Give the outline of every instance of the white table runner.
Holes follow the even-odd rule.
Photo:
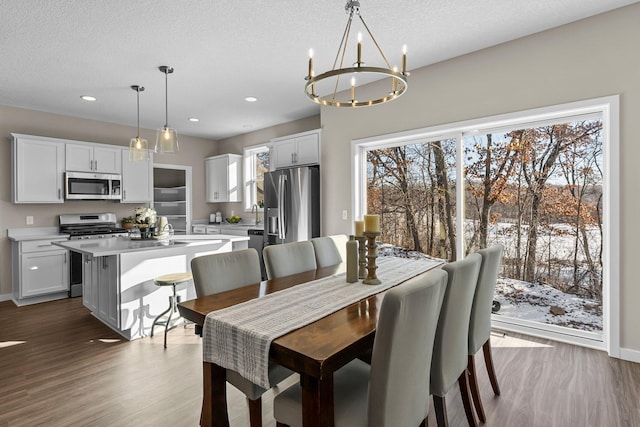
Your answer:
[[[230,307],[209,313],[206,317],[203,330],[203,360],[237,372],[252,382],[266,389],[270,388],[268,373],[269,349],[272,341],[279,337],[331,314],[351,304],[397,285],[409,279],[436,267],[443,262],[432,260],[417,260],[389,257],[379,257],[377,275],[383,284],[378,285],[365,285],[360,282],[347,284],[344,273],[327,277],[293,287]]]

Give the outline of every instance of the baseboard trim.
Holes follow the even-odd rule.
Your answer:
[[[620,348],[620,359],[637,363],[640,363],[640,351],[623,348]]]
[[[0,294],[0,302],[8,301],[12,300],[12,294]]]

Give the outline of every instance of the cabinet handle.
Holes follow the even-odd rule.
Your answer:
[[[37,246],[40,247],[49,247],[53,245],[50,243],[49,244],[39,245]]]
[[[61,199],[61,190],[60,188],[56,191],[58,191],[58,199]]]
[[[65,253],[64,258],[64,264],[67,264],[67,253]]]
[[[126,200],[126,190],[123,190],[123,196],[122,194],[123,198],[124,199]]]
[[[291,163],[295,163],[294,158],[294,153],[291,153]]]
[[[97,160],[94,160],[94,169],[96,172],[98,168],[97,167]]]

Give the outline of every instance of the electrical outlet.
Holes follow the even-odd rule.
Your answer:
[[[34,223],[34,217],[32,216],[26,216],[26,224],[29,225],[33,225]]]
[[[348,212],[347,210],[343,210],[342,213],[342,219],[344,220],[348,220]]]

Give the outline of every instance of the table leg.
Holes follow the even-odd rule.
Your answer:
[[[302,391],[302,400],[303,422],[304,427],[318,426],[325,427],[333,427],[334,423],[333,383],[333,376],[330,375],[326,378],[319,379],[300,373],[300,380]]]
[[[218,365],[207,362],[203,362],[203,400],[200,425],[204,427],[229,427],[229,420],[227,411],[226,388],[226,370]]]

